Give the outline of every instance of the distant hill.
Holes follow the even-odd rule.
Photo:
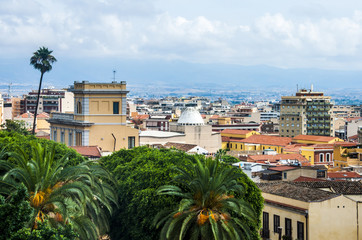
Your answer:
[[[267,66],[244,66],[228,64],[209,64],[189,63],[180,61],[140,60],[98,59],[66,59],[58,56],[58,61],[51,72],[46,74],[44,80],[44,86],[66,87],[76,81],[87,80],[95,82],[99,82],[112,81],[113,75],[113,70],[117,70],[116,77],[117,81],[126,80],[129,86],[142,86],[147,85],[168,87],[221,89],[236,88],[244,89],[253,88],[266,89],[270,88],[295,89],[297,84],[301,87],[309,88],[312,82],[317,90],[344,88],[362,88],[361,79],[362,75],[362,71],[348,71],[313,69],[284,69]],[[39,73],[30,66],[27,59],[20,60],[16,59],[9,60],[5,59],[0,59],[0,92],[10,82],[24,85],[28,88],[37,85],[39,80]]]

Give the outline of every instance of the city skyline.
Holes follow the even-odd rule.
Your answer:
[[[70,85],[75,81],[87,80],[96,82],[112,80],[113,70],[117,70],[117,80],[127,80],[130,87],[150,83],[154,85],[172,83],[179,87],[181,82],[187,87],[204,86],[208,84],[244,86],[255,88],[276,86],[294,88],[298,83],[302,88],[313,83],[321,89],[335,88],[343,81],[343,87],[359,88],[359,77],[362,72],[362,43],[362,3],[357,1],[305,1],[301,3],[277,1],[270,2],[260,1],[253,2],[229,0],[223,3],[215,1],[128,1],[81,1],[76,3],[68,1],[35,1],[31,2],[20,0],[3,2],[0,12],[0,33],[3,37],[0,41],[0,82],[4,84],[27,84],[34,87],[38,81],[38,72],[29,67],[29,57],[41,46],[45,46],[52,50],[58,61],[54,66],[53,71],[46,75],[44,84],[57,87]]]

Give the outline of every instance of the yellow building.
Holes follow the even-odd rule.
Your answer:
[[[245,139],[253,135],[260,135],[260,133],[255,131],[249,130],[230,129],[223,129],[225,130],[221,131],[222,143],[222,149],[226,149],[229,142],[230,143],[231,138],[232,139],[236,139],[240,140]]]
[[[355,143],[345,143],[343,144],[335,145],[333,150],[334,160],[334,164],[335,168],[332,170],[341,170],[341,168],[346,167],[351,167],[355,170],[362,172],[362,146]]]
[[[139,133],[137,129],[131,128],[126,126],[126,96],[128,92],[126,89],[126,82],[98,83],[89,83],[87,80],[82,82],[74,82],[74,85],[68,90],[74,93],[74,113],[53,113],[51,119],[48,120],[50,124],[51,139],[55,141],[64,143],[69,146],[98,146],[104,151],[114,151],[123,148],[132,148],[139,145]]]
[[[358,193],[354,196],[349,197],[347,192],[334,192],[332,188],[325,186],[323,181],[320,187],[312,187],[320,182],[306,182],[296,183],[280,182],[278,183],[262,183],[258,184],[265,202],[264,203],[261,234],[263,239],[270,239],[274,240],[281,239],[282,236],[286,236],[293,240],[295,239],[302,240],[331,240],[362,239],[362,225],[358,223],[362,222],[362,202],[360,201],[361,191],[361,186],[358,182],[352,183],[357,186],[352,186]],[[337,189],[351,189],[351,186],[337,186]],[[339,182],[340,185],[347,185],[343,182]]]
[[[289,145],[291,142],[291,138],[287,137],[280,137],[276,136],[262,135],[255,134],[245,139],[234,139],[230,138],[226,145],[226,148],[236,151],[262,151],[268,149],[274,150],[278,153],[283,153],[283,151],[284,147]]]
[[[305,144],[309,145],[318,144],[331,144],[337,142],[343,142],[343,140],[337,137],[322,136],[310,135],[297,135],[299,136],[295,136],[292,140],[292,143],[297,144]]]

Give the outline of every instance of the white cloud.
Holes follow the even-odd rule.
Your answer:
[[[350,68],[361,66],[362,22],[362,12],[356,10],[352,16],[329,18],[288,18],[284,13],[263,13],[251,23],[240,22],[236,24],[219,19],[215,20],[202,15],[192,18],[179,15],[172,15],[155,7],[151,1],[124,0],[120,1],[109,0],[91,1],[57,1],[43,0],[33,1],[20,0],[3,2],[0,11],[0,56],[4,57],[10,55],[22,55],[33,52],[37,47],[44,45],[54,50],[54,54],[73,57],[102,57],[113,56],[125,58],[150,58],[181,59],[186,61],[203,62],[215,62],[245,64],[264,64],[282,67],[297,67]]]

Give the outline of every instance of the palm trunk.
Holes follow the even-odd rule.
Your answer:
[[[40,82],[39,83],[39,87],[37,95],[36,107],[35,109],[34,120],[33,125],[32,134],[35,135],[36,122],[38,107],[40,95],[41,88],[43,76],[44,72],[41,72]]]

